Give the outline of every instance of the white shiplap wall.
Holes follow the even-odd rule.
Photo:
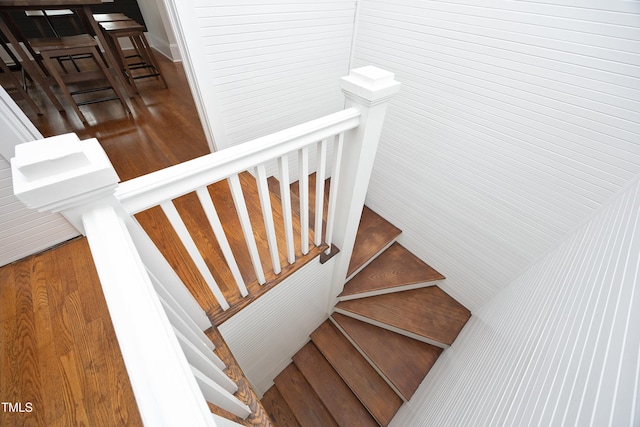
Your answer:
[[[390,106],[366,204],[402,228],[401,242],[447,277],[445,289],[473,311],[477,309],[640,172],[640,2],[614,0],[482,1],[360,0],[352,67],[372,64],[392,71],[404,86]]]
[[[445,351],[410,402],[401,409],[391,423],[390,427],[447,426],[640,426],[640,292],[638,279],[640,275],[640,178],[610,203],[606,204],[588,221],[568,236],[555,248],[521,274],[487,304],[478,309],[452,347]]]
[[[184,40],[185,65],[195,76],[191,83],[205,110],[203,122],[211,129],[218,150],[338,111],[344,107],[344,98],[340,92],[339,78],[348,74],[349,57],[352,40],[355,5],[355,0],[244,0],[228,1],[184,0],[173,4],[170,8],[178,18],[178,36]]]
[[[42,213],[27,208],[13,195],[13,185],[9,160],[14,154],[14,148],[17,144],[42,138],[42,136],[6,92],[0,86],[0,262],[1,266],[45,249],[79,235],[76,229],[71,226],[60,214]]]
[[[330,287],[335,257],[323,265],[316,260],[310,263],[223,324],[219,328],[235,357],[249,380],[260,395],[273,385],[273,380],[291,361],[291,357],[309,340],[309,336],[327,317],[327,303],[330,297]]]

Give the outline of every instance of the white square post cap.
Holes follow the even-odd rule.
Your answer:
[[[374,66],[366,66],[359,68],[350,70],[349,75],[342,78],[342,89],[346,96],[357,97],[360,101],[364,100],[374,104],[389,99],[399,91],[401,84],[394,79],[394,73],[382,69]]]
[[[59,210],[73,206],[72,198],[80,198],[86,201],[96,191],[101,192],[117,186],[119,178],[104,151],[96,139],[80,141],[76,134],[70,133],[21,144],[15,147],[15,157],[11,159],[14,193],[27,207],[43,210]]]

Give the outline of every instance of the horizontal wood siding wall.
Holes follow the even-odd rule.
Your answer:
[[[26,208],[14,195],[10,160],[14,155],[16,145],[26,142],[42,138],[42,136],[4,89],[0,87],[0,266],[4,265],[45,249],[79,235],[78,231],[59,214],[42,213]]]
[[[360,0],[359,5],[353,67],[371,64],[393,71],[404,87],[390,106],[366,204],[404,230],[400,241],[446,276],[445,290],[474,311],[574,228],[640,172],[640,2],[616,0],[470,1]]]
[[[200,37],[198,41],[203,51],[193,53],[203,56],[203,66],[207,68],[208,79],[198,83],[212,85],[207,102],[216,106],[208,114],[216,114],[214,134],[219,149],[238,144],[339,110],[344,107],[344,98],[340,90],[340,77],[348,74],[349,58],[352,40],[355,5],[354,0],[278,0],[274,1],[258,0],[216,1],[195,0],[195,14]]]
[[[79,234],[60,214],[43,213],[28,209],[13,195],[13,188],[10,164],[6,159],[0,156],[0,265],[4,265],[45,249],[74,237]]]
[[[444,352],[412,400],[396,416],[390,426],[640,426],[640,414],[637,407],[640,388],[640,292],[638,285],[640,270],[640,179],[631,187],[511,283],[487,304],[477,311],[451,348]]]
[[[322,265],[317,260],[306,265],[293,276],[287,279],[219,327],[222,334],[241,367],[256,390],[261,396],[273,383],[273,379],[291,362],[291,358],[309,339],[310,333],[327,318],[326,308],[330,293],[330,285],[334,263],[333,259]]]

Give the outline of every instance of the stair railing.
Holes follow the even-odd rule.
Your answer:
[[[207,186],[220,180],[228,180],[248,247],[255,246],[238,175],[247,169],[255,172],[274,273],[278,274],[280,269],[267,184],[266,165],[275,160],[279,167],[280,188],[287,238],[287,262],[293,262],[292,212],[288,174],[288,156],[299,155],[301,224],[308,224],[308,159],[310,146],[318,145],[316,212],[323,212],[324,175],[328,142],[335,144],[326,236],[314,235],[314,245],[335,243],[341,250],[335,265],[332,296],[337,296],[344,282],[388,101],[400,88],[391,73],[370,66],[351,71],[342,81],[348,108],[337,113],[246,143],[119,184],[119,178],[96,139],[81,141],[73,133],[18,145],[12,167],[15,195],[28,207],[44,211],[60,212],[88,239],[126,367],[144,424],[152,426],[215,426],[217,417],[210,414],[206,401],[211,402],[242,418],[249,414],[249,409],[234,396],[235,386],[224,373],[224,365],[212,352],[211,343],[202,332],[212,325],[206,315],[133,215],[152,206],[161,207],[204,277],[211,276],[173,203],[174,198],[192,192],[196,192],[230,266],[234,263]],[[250,249],[258,281],[265,280],[257,250]],[[223,308],[225,301],[214,280],[208,284]],[[309,229],[302,227],[301,252],[307,252]],[[237,276],[237,286],[243,292],[243,282]],[[322,230],[322,224],[316,221],[315,230]]]

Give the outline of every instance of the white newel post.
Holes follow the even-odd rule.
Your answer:
[[[344,146],[339,174],[339,181],[333,243],[341,250],[337,256],[332,285],[330,308],[336,303],[335,299],[342,290],[344,284],[360,218],[375,158],[388,103],[400,88],[400,83],[394,80],[394,74],[373,66],[368,66],[351,70],[349,76],[342,78],[342,89],[347,100],[346,108],[357,108],[361,113],[360,125],[345,134]]]
[[[16,146],[16,155],[11,161],[15,195],[28,207],[42,211],[60,212],[80,231],[87,236],[120,347],[144,425],[149,426],[216,426],[181,349],[125,223],[130,220],[113,194],[118,185],[119,178],[97,140],[80,141],[75,134],[67,134]]]

